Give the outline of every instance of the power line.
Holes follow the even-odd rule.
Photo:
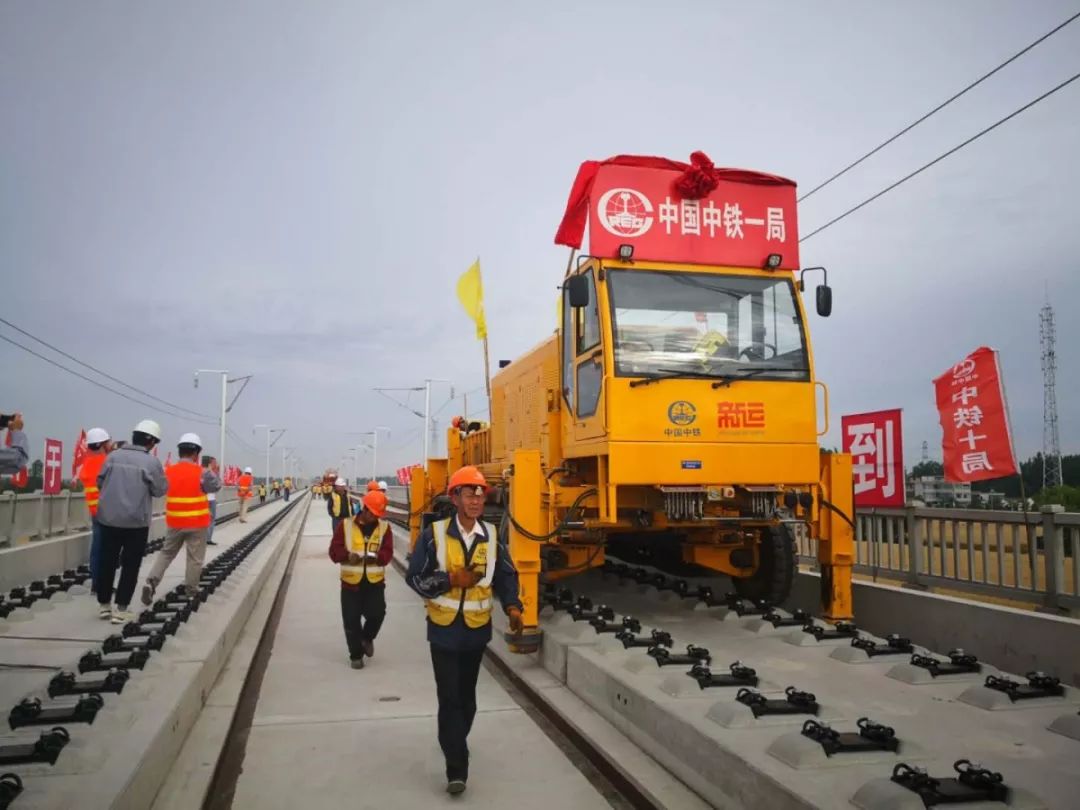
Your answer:
[[[874,201],[983,136],[1072,83],[1080,77],[1079,72],[1048,91],[992,124],[966,140],[910,173],[868,198],[800,238],[800,243],[805,241]]]
[[[257,455],[261,455],[265,453],[265,449],[261,450],[255,448],[233,431],[233,429],[227,426],[226,431],[227,435],[231,437],[235,441],[248,451]]]
[[[79,372],[69,368],[46,356],[0,333],[0,339],[23,350],[44,361],[100,388],[135,403],[152,410],[165,410],[157,405],[153,405],[133,397],[123,392],[112,388]],[[191,418],[184,415],[171,412],[166,410],[167,414],[176,418],[185,419]],[[218,423],[199,419],[194,420],[204,424],[212,425]]]
[[[176,410],[192,415],[207,418],[213,418],[208,414],[194,411],[160,398],[127,383],[91,365],[56,347],[1,317],[0,322],[66,358],[128,389],[157,402],[168,406]]]
[[[1079,11],[1053,29],[1037,39],[991,70],[877,146],[797,199],[802,202],[875,154],[950,104],[1059,31],[1080,17]]]

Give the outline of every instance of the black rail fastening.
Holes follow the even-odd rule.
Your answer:
[[[985,680],[986,687],[1006,694],[1012,702],[1028,699],[1056,697],[1064,697],[1065,691],[1058,678],[1037,671],[1025,673],[1029,683],[1024,684],[1005,677],[990,675]]]
[[[813,693],[798,690],[795,686],[788,686],[785,691],[785,697],[781,699],[769,699],[755,690],[748,688],[742,688],[736,695],[736,700],[750,708],[755,718],[768,715],[786,715],[807,714],[818,715],[820,708]]]
[[[934,677],[961,674],[977,673],[981,671],[981,665],[975,655],[969,654],[958,648],[950,651],[947,655],[949,660],[945,661],[932,656],[925,656],[918,654],[913,654],[910,660],[911,665],[925,669]]]
[[[955,777],[931,777],[925,769],[910,766],[906,763],[898,763],[893,770],[891,781],[917,794],[927,807],[945,804],[949,805],[984,802],[1007,802],[1009,791],[1001,774],[984,768],[965,759],[961,759],[954,763]]]
[[[44,706],[40,698],[34,697],[25,698],[14,706],[9,713],[9,725],[13,730],[21,727],[54,723],[83,723],[92,724],[98,712],[104,705],[104,699],[97,693],[81,695],[75,705]]]
[[[75,673],[68,671],[60,672],[51,679],[48,688],[48,693],[51,698],[70,695],[97,693],[109,693],[120,694],[130,677],[128,670],[120,668],[114,668],[106,672],[104,676],[94,677],[88,679],[78,680]]]
[[[900,744],[892,728],[872,721],[865,717],[857,719],[857,732],[843,732],[835,730],[825,723],[811,719],[806,720],[801,731],[803,735],[820,744],[827,756],[846,753],[861,753],[871,751],[898,752]]]
[[[714,673],[707,664],[694,664],[686,674],[696,681],[701,689],[717,687],[753,687],[758,685],[759,680],[755,670],[737,661],[729,665],[729,673]]]
[[[868,638],[852,638],[851,646],[863,650],[870,657],[877,657],[886,655],[909,654],[913,652],[913,646],[911,640],[896,634],[890,634],[885,638],[884,643],[880,644],[875,640]]]

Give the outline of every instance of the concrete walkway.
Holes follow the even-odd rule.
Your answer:
[[[386,621],[375,644],[375,656],[362,671],[350,669],[341,623],[337,567],[327,557],[331,527],[323,502],[314,501],[311,508],[258,703],[235,796],[233,807],[408,808],[464,802],[471,807],[549,810],[553,807],[599,810],[611,807],[487,671],[482,669],[478,686],[478,713],[470,738],[471,759],[469,789],[459,800],[446,795],[443,757],[437,743],[435,687],[425,635],[423,603],[392,570],[388,573]]]

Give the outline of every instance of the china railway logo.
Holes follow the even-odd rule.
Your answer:
[[[654,222],[652,202],[641,192],[628,188],[614,188],[603,194],[598,201],[597,210],[597,218],[604,229],[615,236],[631,238],[640,237],[650,230]]]
[[[668,407],[668,417],[671,423],[680,426],[686,426],[692,424],[696,419],[696,409],[694,405],[687,401],[675,401]]]
[[[718,403],[718,429],[762,429],[766,427],[765,406],[763,402],[736,402],[724,401]]]

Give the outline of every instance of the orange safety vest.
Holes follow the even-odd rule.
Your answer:
[[[105,452],[91,453],[86,456],[80,469],[79,478],[83,485],[86,504],[89,510],[91,517],[95,517],[97,513],[100,494],[97,482],[97,478],[107,457]]]
[[[108,457],[107,453],[92,453],[82,460],[82,468],[79,472],[79,479],[82,483],[82,488],[85,493],[86,501],[86,509],[90,509],[90,516],[94,517],[97,513],[97,502],[101,495],[97,488],[97,474],[102,471],[102,466]]]
[[[169,466],[165,471],[168,482],[165,509],[167,528],[203,528],[210,526],[211,518],[208,499],[201,486],[202,468],[197,464],[186,459]]]
[[[250,474],[244,474],[239,478],[238,485],[238,496],[242,499],[246,499],[251,497],[251,488],[253,480],[253,476]]]

